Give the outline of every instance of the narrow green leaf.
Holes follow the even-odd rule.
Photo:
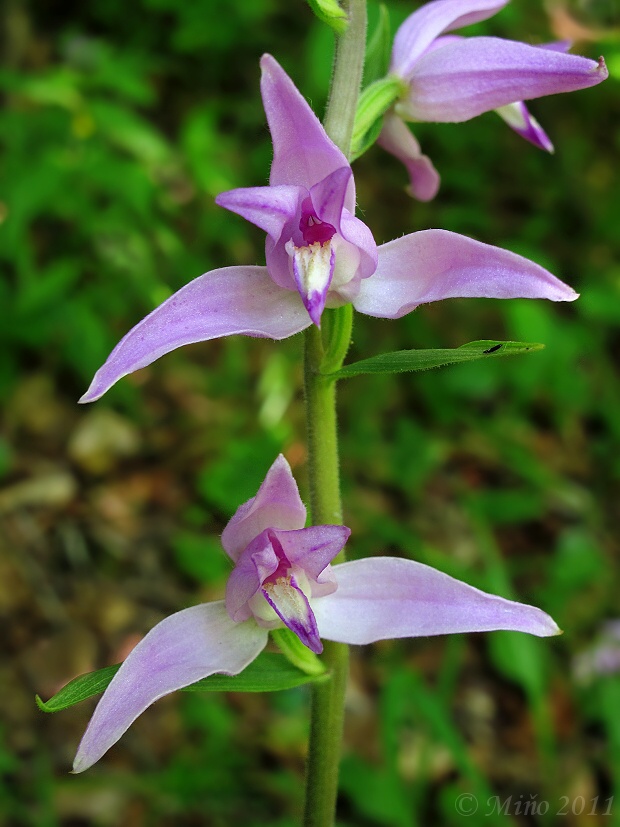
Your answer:
[[[340,6],[337,0],[308,0],[309,5],[316,16],[323,22],[332,27],[337,34],[343,34],[347,27],[348,23],[348,18],[346,13]]]
[[[105,690],[120,667],[118,663],[74,678],[45,703],[37,694],[36,703],[42,711],[50,713],[57,712],[72,706],[87,698],[101,693]]]
[[[341,379],[368,374],[386,374],[426,370],[459,363],[494,357],[523,354],[538,351],[544,348],[544,344],[513,342],[502,342],[495,340],[482,340],[469,343],[454,349],[425,349],[394,352],[380,355],[346,365],[338,371],[330,374],[332,379]]]
[[[313,681],[326,679],[328,675],[324,672],[318,675],[310,675],[296,667],[283,655],[275,653],[264,652],[241,673],[235,676],[230,676],[218,674],[210,676],[187,687],[182,691],[222,691],[253,692],[276,691],[293,688]]]
[[[280,654],[264,652],[241,673],[235,676],[215,674],[182,689],[186,692],[211,691],[262,692],[289,689],[314,681],[327,678],[327,673],[310,675],[293,665],[287,658]],[[76,677],[45,703],[37,694],[36,702],[40,710],[49,713],[57,712],[68,708],[105,690],[120,667],[120,663]]]

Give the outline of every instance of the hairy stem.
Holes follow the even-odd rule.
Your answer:
[[[335,54],[331,89],[324,124],[327,133],[345,154],[349,157],[356,112],[363,72],[367,21],[366,0],[348,0],[344,5],[349,17],[349,24],[345,33],[337,40]]]
[[[342,524],[336,405],[336,383],[323,376],[320,372],[327,364],[332,371],[342,364],[346,350],[347,337],[332,335],[324,339],[321,331],[313,325],[305,333],[304,374],[312,523],[317,524]],[[304,827],[329,827],[334,824],[338,786],[338,772],[341,750],[349,654],[347,645],[326,641],[322,658],[332,677],[323,683],[314,685],[313,690],[304,818]],[[345,4],[349,19],[349,25],[344,35],[337,41],[331,92],[325,122],[326,132],[349,158],[356,109],[363,70],[366,26],[366,0],[349,0]],[[347,321],[344,315],[337,317],[337,325],[332,323],[331,332],[339,328],[350,330],[350,313]],[[328,313],[342,314],[341,309]],[[345,558],[341,554],[336,563]]]

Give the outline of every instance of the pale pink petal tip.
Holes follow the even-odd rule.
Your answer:
[[[265,529],[276,527],[285,530],[296,530],[304,527],[306,518],[306,509],[300,497],[299,490],[288,463],[284,456],[280,454],[269,469],[256,495],[238,508],[222,533],[222,546],[232,559],[236,562],[239,556],[254,538],[258,537]]]
[[[550,153],[554,153],[554,147],[550,139],[537,120],[529,111],[523,102],[517,102],[494,110],[506,122],[509,127],[526,140],[535,146]]]
[[[339,589],[323,599],[315,601],[314,610],[320,634],[325,639],[359,645],[386,639],[502,630],[523,632],[540,637],[554,636],[560,633],[558,626],[549,615],[538,608],[484,592],[423,564],[399,558],[378,557],[359,560],[333,566]]]
[[[140,714],[161,697],[215,673],[234,675],[239,673],[258,656],[267,643],[268,632],[254,623],[235,623],[229,616],[222,601],[190,607],[168,617],[153,628],[137,645],[128,656],[100,699],[80,744],[74,763],[73,772],[78,773],[87,769],[102,757],[120,738]]]
[[[150,364],[165,354],[182,346],[225,336],[238,335],[279,340],[291,336],[309,326],[310,321],[298,294],[294,291],[284,289],[274,283],[265,267],[253,266],[233,266],[212,271],[195,279],[175,293],[141,321],[117,344],[104,364],[97,372],[88,390],[80,399],[81,403],[91,402],[99,398],[121,378]]]

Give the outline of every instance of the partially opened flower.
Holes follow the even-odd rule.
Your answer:
[[[390,72],[404,82],[405,93],[395,107],[395,115],[405,120],[435,122],[462,122],[493,109],[520,135],[542,149],[553,151],[551,141],[524,104],[524,100],[586,88],[597,84],[609,76],[603,59],[596,61],[565,53],[570,44],[566,42],[539,46],[493,37],[464,37],[442,34],[486,19],[502,9],[509,0],[433,0],[411,14],[399,28],[394,39]],[[421,200],[428,200],[436,194],[439,179],[430,161],[410,139],[393,114],[386,122],[378,142],[406,165],[410,178],[410,188],[413,195]]]
[[[304,528],[306,512],[287,462],[281,455],[272,465],[256,496],[240,507],[222,534],[222,545],[235,565],[227,585],[225,600],[200,605],[175,613],[155,626],[128,656],[104,693],[86,730],[74,763],[74,772],[81,772],[99,760],[148,706],[164,695],[213,674],[238,675],[265,647],[270,629],[286,626],[315,653],[323,651],[320,638],[352,644],[366,644],[382,639],[494,630],[516,630],[540,636],[555,635],[559,631],[553,620],[541,610],[480,591],[427,566],[404,559],[382,557],[329,565],[349,538],[349,529],[343,526],[317,526]]]
[[[187,344],[235,334],[279,340],[299,332],[312,324],[319,324],[323,309],[351,302],[358,311],[373,316],[396,319],[424,303],[452,297],[544,298],[556,301],[573,301],[578,295],[543,268],[518,255],[444,230],[424,230],[377,247],[367,226],[354,216],[355,193],[350,164],[326,133],[313,111],[277,62],[269,55],[262,57],[261,91],[275,149],[269,186],[234,190],[218,196],[218,202],[266,230],[266,266],[233,266],[206,273],[182,288],[133,328],[114,349],[80,401],[93,402],[122,377],[145,366],[171,350]]]

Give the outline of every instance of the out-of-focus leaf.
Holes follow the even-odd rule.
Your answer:
[[[379,6],[379,14],[377,23],[368,42],[364,70],[364,85],[369,85],[386,75],[389,64],[391,45],[391,38],[389,12],[382,2]]]
[[[114,143],[140,160],[148,164],[159,165],[169,160],[171,156],[171,149],[161,135],[144,119],[134,112],[116,104],[99,99],[91,103],[90,108],[92,114],[99,129]]]
[[[377,123],[391,106],[401,97],[404,91],[402,80],[394,76],[387,76],[376,81],[365,88],[360,97],[357,107],[352,139],[352,153],[354,157],[359,157],[362,153],[362,147],[368,148],[378,136],[380,131],[380,123],[377,129]],[[373,140],[369,141],[368,132],[375,136]]]

